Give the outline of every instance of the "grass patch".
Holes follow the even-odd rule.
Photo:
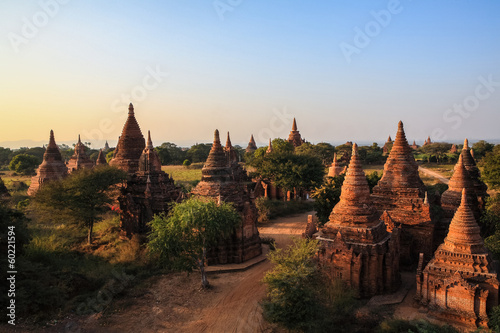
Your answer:
[[[444,177],[449,178],[451,178],[455,164],[443,164],[429,163],[425,163],[420,165],[423,167],[432,170],[439,173]]]
[[[384,169],[384,165],[365,165],[364,164],[363,169],[366,175],[373,173],[375,171],[380,174],[382,173]]]
[[[202,172],[201,168],[197,168],[196,166],[189,166],[189,167],[178,165],[170,165],[166,166],[162,166],[162,170],[171,175],[177,185],[183,187],[186,191],[190,191],[194,187],[195,187],[202,177]]]

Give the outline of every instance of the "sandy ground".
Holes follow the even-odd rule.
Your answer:
[[[445,184],[447,184],[449,183],[449,179],[443,176],[437,172],[431,170],[423,167],[419,166],[419,171],[421,171],[431,177],[435,178],[441,182]]]
[[[12,332],[72,332],[76,333],[99,332],[265,332],[280,332],[275,327],[264,321],[259,303],[265,295],[265,286],[261,281],[266,271],[273,267],[267,260],[244,271],[232,273],[224,273],[209,275],[209,281],[213,288],[209,290],[201,290],[199,274],[195,271],[189,275],[182,273],[153,277],[114,302],[104,315],[99,313],[86,317],[71,316],[54,326],[45,328],[21,327],[17,326],[15,330],[0,326],[0,331],[7,329]],[[274,237],[279,248],[291,244],[292,235],[299,237],[305,228],[308,213],[278,219],[258,228],[262,237]]]

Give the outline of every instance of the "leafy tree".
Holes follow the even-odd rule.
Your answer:
[[[295,153],[305,155],[314,156],[320,159],[325,165],[330,164],[334,155],[335,151],[335,147],[330,144],[322,142],[315,145],[307,142],[300,146],[295,148]]]
[[[373,143],[372,146],[363,146],[359,147],[358,151],[361,159],[365,164],[381,164],[385,163],[386,157],[383,156],[383,152],[382,148],[379,147],[377,143]]]
[[[318,224],[321,226],[325,224],[328,220],[331,212],[334,207],[340,200],[341,188],[345,177],[343,174],[335,177],[329,177],[328,181],[320,187],[316,188],[312,194],[312,198],[315,198],[314,205],[314,209],[318,218]]]
[[[163,165],[177,165],[182,164],[186,157],[186,151],[176,145],[176,144],[168,142],[164,142],[161,146],[155,148],[158,154]]]
[[[12,151],[8,148],[6,148],[0,147],[0,166],[7,165],[8,165],[11,159],[11,157]]]
[[[382,173],[379,175],[377,171],[373,171],[373,172],[367,175],[366,176],[368,184],[370,188],[370,191],[372,191],[373,187],[375,187],[378,183],[379,181],[382,177]]]
[[[257,150],[252,165],[256,170],[256,174],[267,180],[271,181],[277,186],[282,188],[286,191],[301,190],[310,190],[321,185],[323,181],[324,169],[322,162],[319,158],[312,156],[294,154],[285,150],[273,151],[272,153],[261,156],[257,156]]]
[[[482,180],[486,182],[491,188],[498,189],[500,188],[500,153],[489,152],[482,160],[480,164],[483,168],[482,175]]]
[[[52,181],[46,184],[38,190],[35,196],[35,203],[40,210],[61,217],[67,218],[68,221],[88,228],[88,244],[92,244],[92,234],[94,224],[102,219],[102,215],[109,210],[109,206],[113,201],[114,196],[116,196],[120,184],[126,180],[127,176],[126,172],[110,166],[105,165],[90,169],[82,169],[72,173],[64,179],[59,181]]]
[[[476,160],[478,160],[485,156],[486,154],[487,153],[492,151],[495,145],[487,142],[484,140],[480,140],[472,145],[472,148],[474,152],[474,156]]]
[[[275,264],[274,268],[266,274],[263,280],[267,285],[267,297],[262,304],[264,315],[269,321],[278,323],[290,330],[299,330],[309,332],[348,332],[355,304],[351,291],[338,282],[332,285],[331,281],[324,276],[313,259],[317,249],[317,240],[294,239],[294,244],[286,249],[278,249],[269,254],[270,261]]]
[[[109,164],[109,162],[114,156],[114,154],[115,150],[113,149],[106,153],[106,160]]]
[[[272,140],[272,145],[273,151],[279,153],[283,152],[292,153],[294,150],[294,148],[292,144],[286,140],[280,138],[276,138]],[[267,151],[267,146],[266,149]]]
[[[181,203],[174,204],[168,215],[156,215],[150,223],[151,229],[148,246],[151,254],[158,256],[161,263],[179,270],[190,271],[194,269],[199,269],[203,288],[207,288],[209,284],[206,274],[205,265],[207,249],[217,245],[221,238],[228,238],[241,221],[241,217],[230,203],[224,203],[218,204],[213,201],[204,202],[196,198],[191,198]]]
[[[436,143],[438,142],[423,146],[418,149],[419,153],[427,154],[428,156],[429,161],[434,161],[439,163],[441,162],[445,162],[448,160],[447,153],[450,151],[452,144],[446,143]]]
[[[211,149],[212,144],[194,144],[187,152],[187,158],[193,163],[205,162],[208,156]]]
[[[14,157],[11,161],[9,165],[9,169],[18,173],[25,175],[29,175],[34,174],[36,168],[39,164],[39,160],[34,156],[26,154],[19,154]]]

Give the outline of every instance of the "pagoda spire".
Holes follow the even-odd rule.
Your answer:
[[[150,130],[148,130],[148,131],[148,136],[146,148],[151,149],[155,148],[153,146],[153,144],[151,139]]]
[[[268,150],[267,148],[266,153],[272,153],[273,151],[271,137],[269,140]]]
[[[216,129],[214,133],[214,141],[206,161],[202,169],[202,181],[228,181],[230,178],[230,170],[227,157],[225,152],[221,145],[220,140],[219,131]]]
[[[293,119],[292,131],[297,131],[297,126],[295,116]]]
[[[128,112],[129,116],[134,116],[134,107],[132,103],[130,103],[128,108]]]
[[[340,202],[334,207],[330,215],[330,220],[326,225],[341,224],[347,224],[368,227],[379,223],[377,211],[372,205],[369,186],[364,172],[362,168],[358,152],[358,147],[355,142],[352,147],[352,155],[341,190]]]
[[[231,143],[229,131],[227,133],[226,148],[231,147],[232,147],[232,144]]]
[[[50,133],[49,143],[47,147],[47,148],[49,147],[54,148],[52,147],[57,147],[57,145],[55,141],[55,138],[53,130],[51,130]]]
[[[472,211],[469,205],[467,191],[464,187],[462,191],[461,203],[454,216],[450,224],[448,234],[445,239],[442,250],[448,250],[453,253],[464,253],[471,254],[486,253],[483,240],[480,234],[480,228],[475,219]]]
[[[407,141],[404,129],[403,122],[399,120],[397,133],[391,150],[384,166],[384,170],[382,178],[376,187],[389,188],[418,188],[421,196],[423,198],[425,190],[425,186],[419,176],[418,171],[418,167],[413,156],[412,151]]]

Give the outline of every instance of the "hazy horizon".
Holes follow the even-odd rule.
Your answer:
[[[2,121],[0,131],[0,146],[22,142],[47,143],[50,129],[54,130],[57,143],[75,144],[78,134],[98,148],[107,139],[112,146],[116,143],[126,118],[128,102],[134,103],[137,118],[144,135],[150,129],[155,146],[168,141],[184,146],[211,141],[216,127],[225,142],[225,132],[230,131],[233,144],[246,145],[252,133],[260,147],[266,145],[269,138],[288,137],[292,117],[296,117],[300,134],[310,142],[342,143],[348,140],[360,143],[384,142],[390,134],[394,139],[399,119],[404,122],[408,141],[421,144],[429,135],[433,141],[461,142],[467,137],[473,142],[482,139],[492,142],[500,138],[497,127],[500,122],[500,45],[498,41],[500,2],[433,1],[338,1],[334,3],[238,1],[177,2],[44,0],[19,2],[10,0],[0,4],[0,29],[4,38],[0,39]]]

